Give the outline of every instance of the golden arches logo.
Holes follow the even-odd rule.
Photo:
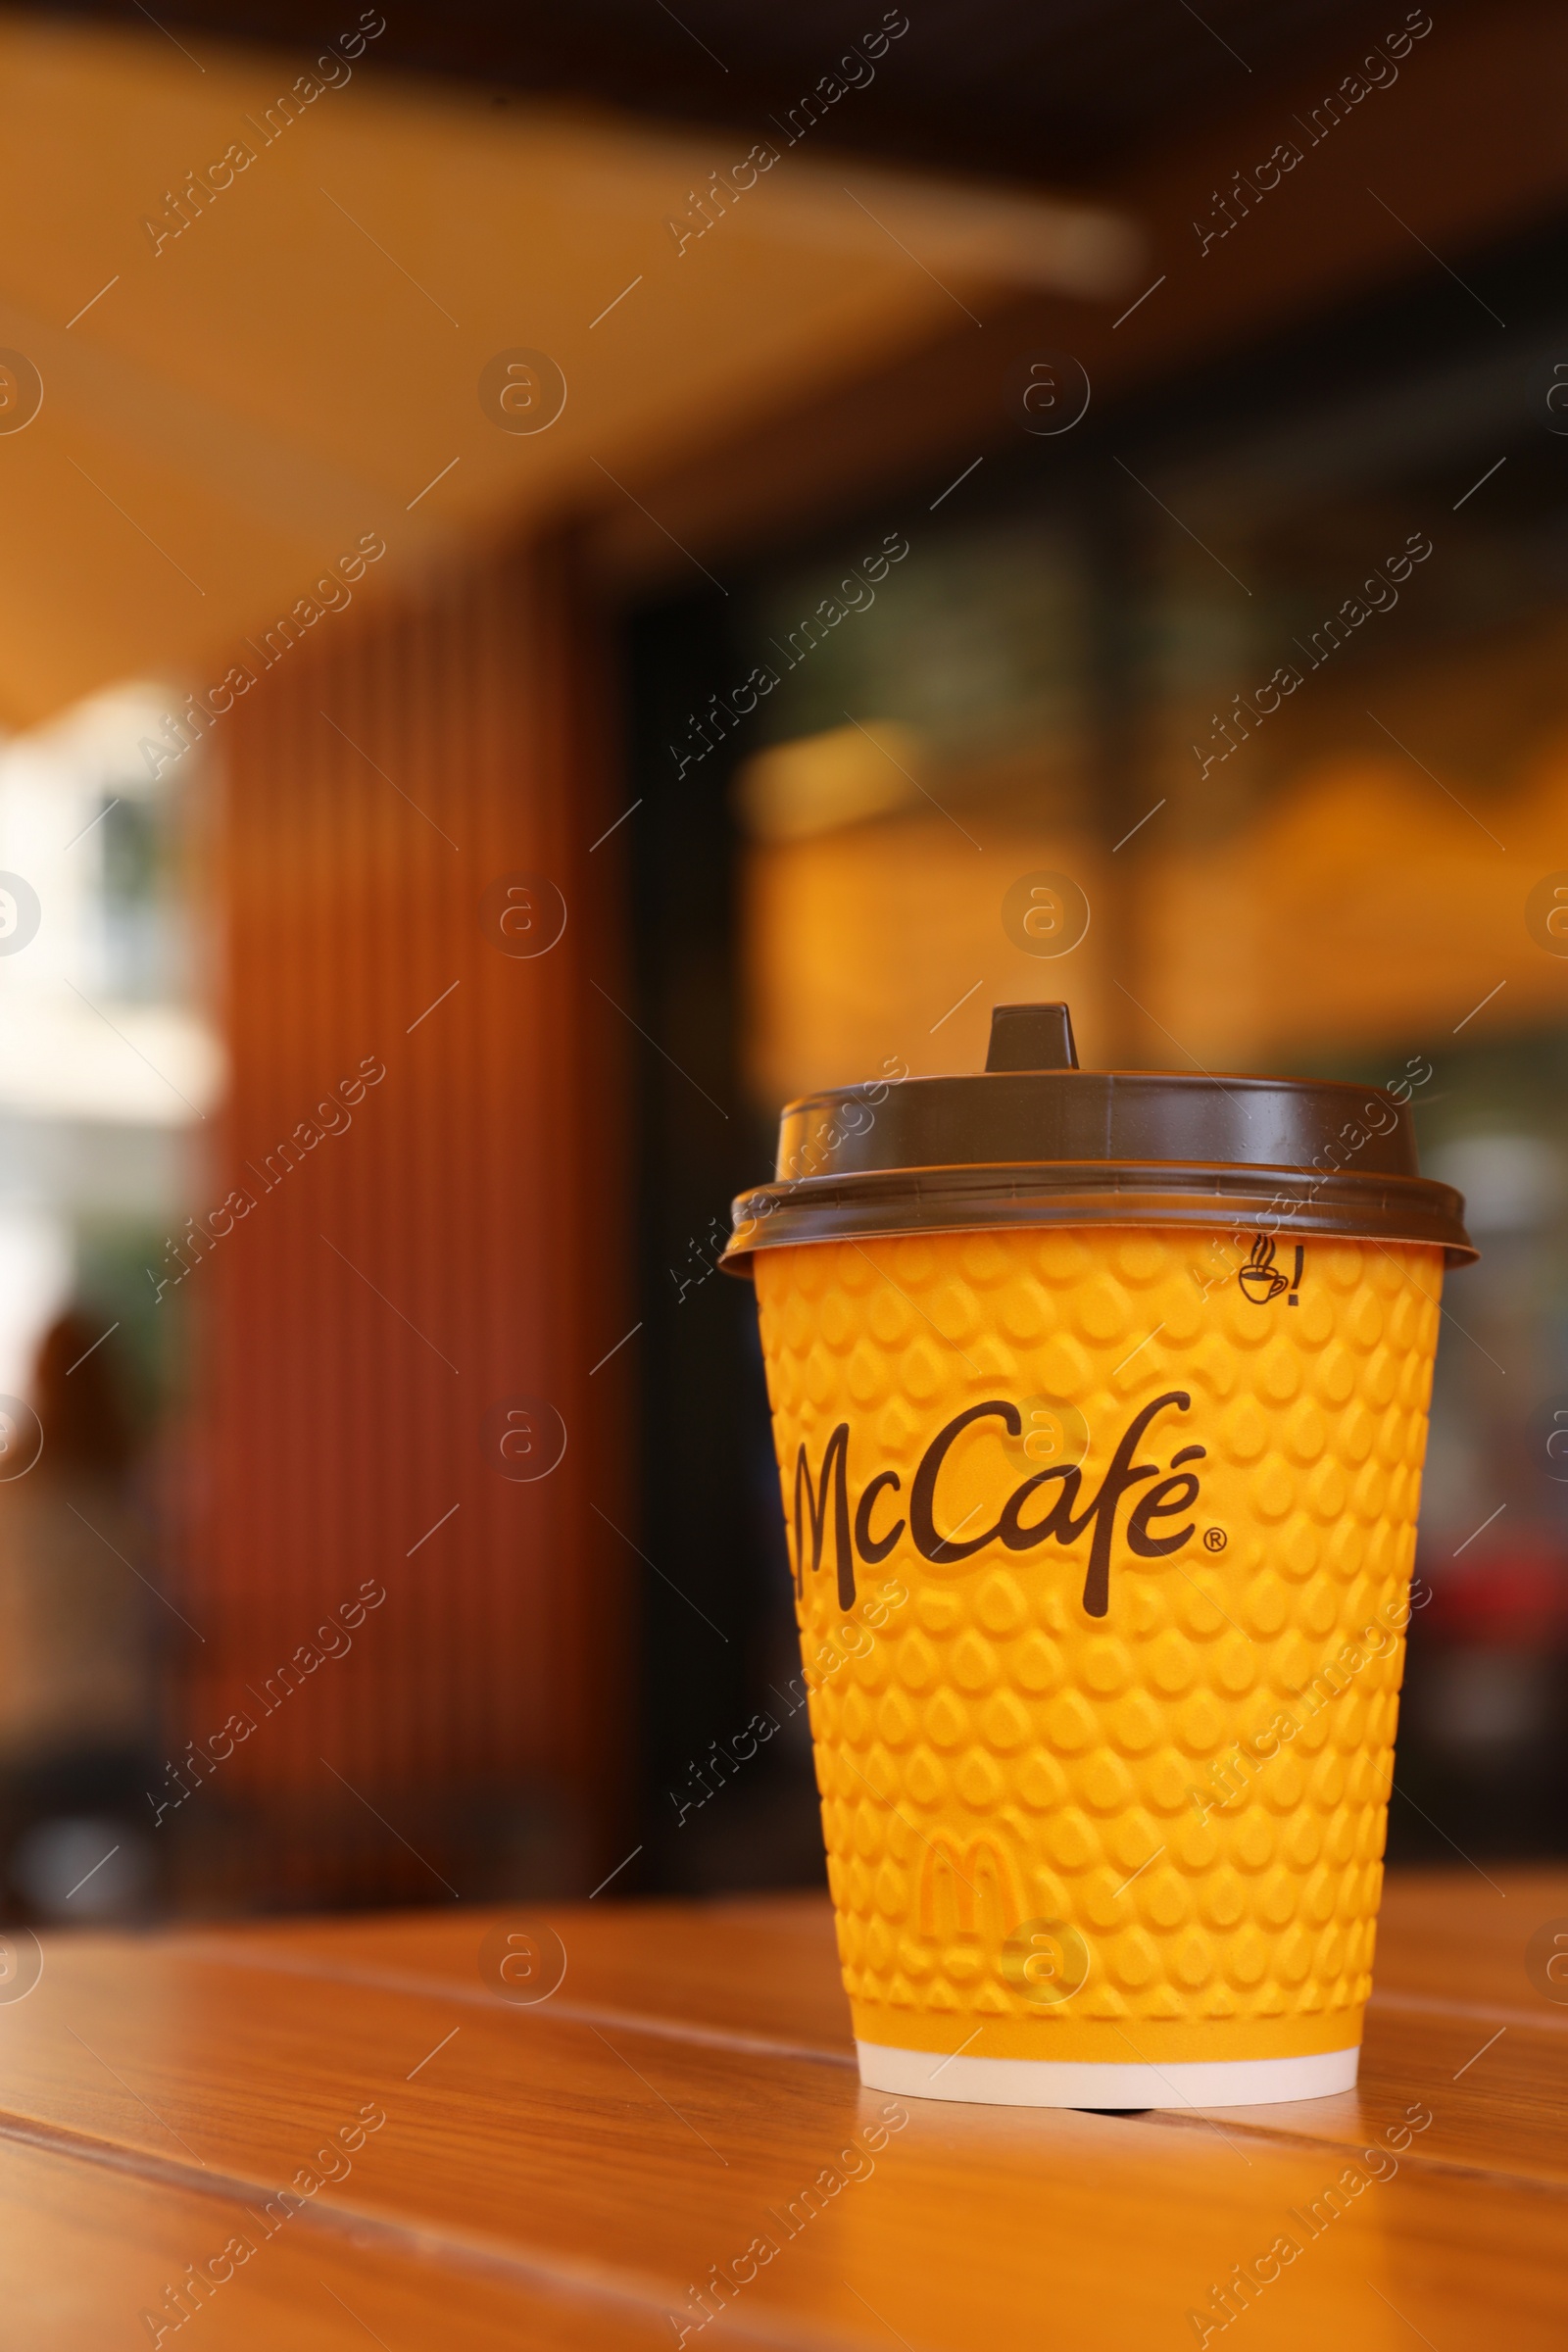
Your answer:
[[[1022,1915],[1022,1901],[1013,1865],[1005,1850],[994,1838],[980,1835],[965,1842],[940,1830],[929,1839],[921,1871],[918,1912],[920,1932],[924,1938],[943,1944],[957,1937],[978,1938],[996,1949],[1004,1942]]]

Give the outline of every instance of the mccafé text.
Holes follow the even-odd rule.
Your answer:
[[[1093,1530],[1082,1602],[1088,1616],[1104,1617],[1108,1608],[1110,1563],[1119,1504],[1138,1487],[1155,1480],[1132,1506],[1125,1523],[1125,1546],[1137,1558],[1160,1558],[1179,1550],[1196,1533],[1194,1519],[1171,1532],[1156,1532],[1155,1523],[1184,1518],[1199,1498],[1200,1481],[1192,1465],[1207,1456],[1203,1445],[1187,1445],[1173,1453],[1165,1476],[1157,1463],[1134,1460],[1153,1421],[1168,1408],[1189,1411],[1191,1395],[1173,1390],[1155,1398],[1136,1414],[1121,1438],[1098,1491],[1079,1508],[1084,1477],[1080,1465],[1058,1464],[1031,1475],[1008,1496],[993,1526],[973,1536],[945,1536],[938,1530],[938,1485],[950,1451],[964,1430],[995,1417],[1014,1440],[1023,1434],[1019,1407],[1004,1399],[990,1399],[967,1408],[939,1429],[919,1460],[908,1491],[907,1516],[888,1517],[903,1487],[899,1472],[881,1468],[861,1489],[852,1510],[849,1423],[841,1421],[831,1432],[814,1481],[804,1442],[797,1452],[793,1514],[796,1592],[803,1592],[809,1531],[809,1573],[820,1570],[831,1506],[839,1606],[848,1612],[856,1602],[856,1560],[874,1566],[887,1558],[906,1534],[916,1551],[932,1564],[951,1565],[998,1544],[1021,1553],[1053,1540],[1065,1547]],[[1026,1508],[1051,1505],[1034,1518],[1024,1518]]]

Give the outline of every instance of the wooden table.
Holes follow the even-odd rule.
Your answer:
[[[1359,2094],[1287,2107],[1121,2117],[889,2100],[858,2087],[825,1903],[798,1896],[702,1906],[593,1903],[505,1914],[474,1909],[48,1942],[36,1989],[0,2006],[0,2340],[9,2352],[145,2345],[456,2351],[713,2344],[1143,2352],[1207,2341],[1266,2352],[1562,2347],[1568,2335],[1568,2015],[1530,1981],[1524,1947],[1544,1922],[1568,1920],[1568,1873],[1495,1870],[1391,1881]],[[564,1939],[567,1975],[543,2003],[514,2001],[497,1973],[498,1936],[545,1918]],[[1380,2146],[1412,2111],[1431,2115],[1400,2155],[1357,2167],[1363,2185],[1325,2199],[1360,2150]],[[1209,2292],[1240,2265],[1265,2277],[1223,2330]],[[1287,2265],[1265,2257],[1282,2233],[1301,2245]]]

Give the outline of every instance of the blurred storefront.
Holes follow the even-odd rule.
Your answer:
[[[197,1636],[178,1604],[191,1478],[189,1319],[183,1288],[187,1207],[224,1074],[208,983],[211,878],[203,873],[199,767],[174,783],[151,772],[140,747],[161,726],[172,693],[151,684],[97,696],[0,750],[0,1876],[5,1901],[43,1919],[127,1915],[154,1900],[164,1874],[145,1788],[179,1711],[179,1688]]]
[[[1054,436],[1023,431],[933,511],[905,492],[753,569],[744,591],[686,610],[685,645],[718,644],[682,681],[683,734],[662,678],[649,687],[648,786],[696,758],[710,826],[732,824],[733,1082],[747,1103],[755,1173],[783,1101],[845,1078],[980,1067],[994,1002],[1068,996],[1088,1063],[1320,1072],[1401,1086],[1413,1102],[1428,1165],[1467,1193],[1484,1261],[1449,1284],[1434,1411],[1411,1669],[1392,1840],[1396,1855],[1555,1850],[1561,1838],[1568,1642],[1568,1125],[1561,1105],[1568,1050],[1568,476],[1556,395],[1568,320],[1539,290],[1561,280],[1561,246],[1546,238],[1490,256],[1463,287],[1421,285],[1275,342],[1240,365],[1189,373]],[[708,1307],[710,1348],[729,1351],[760,1478],[766,1453],[744,1322],[720,1297]]]
[[[145,1405],[174,1382],[177,1344],[163,1337],[174,1313],[160,1314],[143,1266],[160,1266],[190,1194],[196,1135],[221,1095],[222,1055],[204,991],[199,830],[190,824],[183,791],[150,776],[139,746],[172,699],[165,687],[96,697],[46,728],[13,738],[0,754],[0,863],[6,870],[0,987],[7,1040],[0,1075],[0,1392],[24,1388],[44,1328],[74,1298],[103,1310],[136,1363]]]

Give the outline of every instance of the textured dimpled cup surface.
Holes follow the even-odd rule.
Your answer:
[[[1312,2096],[1351,2085],[1370,1978],[1443,1267],[1442,1250],[1337,1239],[1278,1250],[1248,1233],[1100,1228],[955,1232],[758,1250],[754,1264],[841,1956],[865,2081],[904,2093],[1036,2104],[1168,2105]]]

